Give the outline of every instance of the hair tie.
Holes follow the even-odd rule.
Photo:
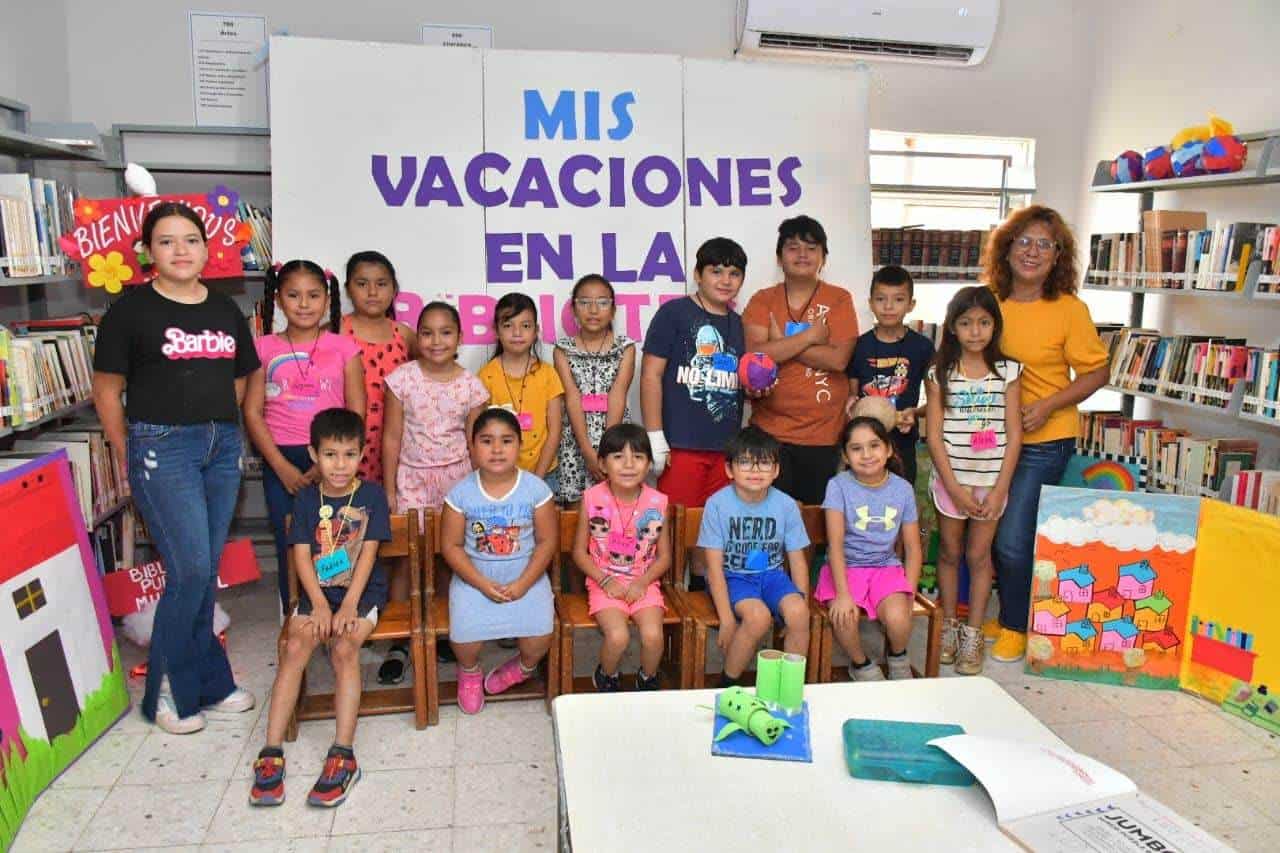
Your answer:
[[[282,269],[283,263],[278,260],[272,264],[271,269],[274,272],[278,274],[281,269]]]
[[[328,268],[326,267],[323,271],[326,278],[328,279],[332,279],[336,278],[335,274]]]

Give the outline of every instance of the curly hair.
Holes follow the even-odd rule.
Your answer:
[[[1062,294],[1074,294],[1077,289],[1076,241],[1071,229],[1056,210],[1042,205],[1032,205],[1013,212],[992,234],[988,240],[983,259],[983,280],[996,291],[1000,299],[1008,299],[1012,291],[1013,275],[1008,256],[1013,243],[1031,224],[1038,222],[1045,225],[1058,243],[1057,258],[1043,286],[1043,298],[1053,300]]]

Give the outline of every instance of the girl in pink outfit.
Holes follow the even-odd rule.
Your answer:
[[[455,361],[461,340],[461,322],[455,307],[443,302],[431,302],[422,309],[417,326],[417,359],[400,366],[386,377],[383,447],[384,484],[392,514],[420,507],[440,511],[446,493],[472,471],[467,437],[475,420],[489,401],[489,393],[478,379]]]

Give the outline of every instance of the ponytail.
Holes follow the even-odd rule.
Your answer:
[[[312,261],[303,259],[295,259],[283,264],[276,262],[266,271],[264,288],[263,321],[263,334],[272,334],[276,294],[284,280],[295,273],[304,273],[312,275],[324,284],[330,303],[329,313],[330,329],[336,331],[341,326],[341,307],[340,284],[335,274]]]
[[[262,308],[262,320],[263,324],[262,333],[265,337],[274,333],[273,326],[275,306],[275,297],[279,286],[280,272],[283,265],[277,261],[267,269],[264,279],[264,292]]]
[[[324,270],[330,303],[329,318],[329,331],[337,332],[341,327],[341,296],[339,280],[331,270]]]

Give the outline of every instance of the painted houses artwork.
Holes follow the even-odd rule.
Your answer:
[[[1123,613],[1125,601],[1113,587],[1111,587],[1094,593],[1086,612],[1089,620],[1096,623],[1100,623],[1119,619]]]
[[[1116,588],[1121,597],[1130,600],[1137,600],[1145,598],[1152,594],[1157,573],[1148,560],[1142,560],[1136,562],[1120,566],[1119,571],[1120,577],[1117,583]]]
[[[1036,565],[1051,564],[1054,570],[1047,588],[1033,587],[1027,667],[1032,672],[1053,677],[1163,689],[1177,688],[1180,654],[1157,654],[1149,646],[1176,650],[1183,641],[1189,612],[1200,500],[1194,497],[1140,492],[1117,493],[1088,489],[1045,487],[1041,495],[1035,551]]]
[[[1035,603],[1033,607],[1033,630],[1038,633],[1047,635],[1060,636],[1066,633],[1067,621],[1067,615],[1071,609],[1063,602],[1056,599],[1045,599]]]
[[[1058,573],[1058,598],[1064,602],[1076,604],[1087,604],[1091,602],[1093,594],[1094,578],[1086,564]]]
[[[66,454],[60,451],[0,474],[0,547],[0,797],[13,806],[0,810],[0,849],[8,847],[33,799],[127,709],[128,699],[105,598],[79,509]]]

